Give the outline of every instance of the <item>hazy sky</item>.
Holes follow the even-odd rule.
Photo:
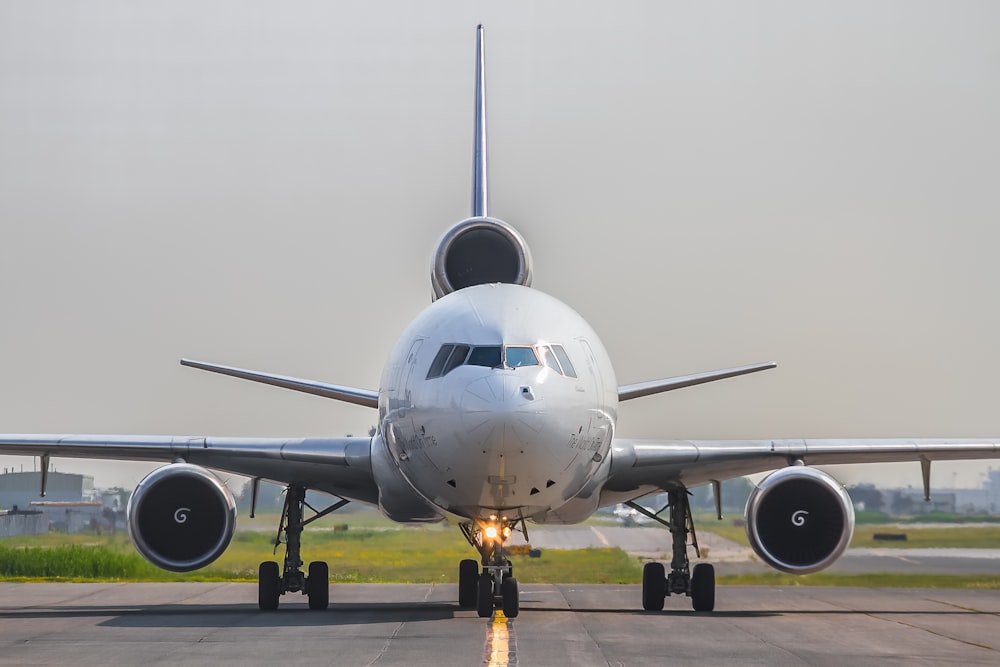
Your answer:
[[[769,359],[780,363],[776,371],[630,402],[622,407],[618,433],[639,438],[1000,436],[1000,131],[1000,4],[993,2],[502,2],[40,2],[2,0],[0,21],[0,432],[333,435],[364,432],[376,419],[372,410],[181,368],[181,356],[372,388],[396,336],[429,300],[429,255],[443,230],[469,213],[474,27],[486,24],[493,213],[518,227],[532,248],[536,287],[567,301],[592,322],[610,351],[621,384]],[[134,485],[150,466],[60,460],[56,469],[94,474],[98,485]],[[854,468],[840,478],[920,485],[916,463],[898,468]],[[977,485],[990,462],[935,467],[935,483]],[[31,468],[31,459],[5,458],[2,465]]]

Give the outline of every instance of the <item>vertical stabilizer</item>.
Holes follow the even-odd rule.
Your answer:
[[[477,29],[474,138],[473,188],[472,193],[472,217],[488,217],[488,173],[486,123],[485,65],[484,44],[484,27],[480,24]]]

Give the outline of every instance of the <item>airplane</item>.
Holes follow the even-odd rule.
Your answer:
[[[258,569],[258,607],[273,611],[285,593],[304,593],[312,610],[329,606],[329,566],[316,560],[303,571],[301,537],[304,527],[352,502],[377,506],[387,518],[405,523],[450,521],[456,525],[480,557],[459,562],[457,603],[487,618],[500,609],[509,619],[519,616],[519,588],[504,544],[514,531],[528,532],[528,525],[581,523],[599,508],[622,504],[667,528],[671,535],[671,562],[644,565],[640,603],[645,610],[662,610],[668,595],[686,595],[697,612],[715,608],[715,573],[710,562],[691,563],[688,547],[698,548],[687,489],[711,483],[721,519],[721,479],[771,471],[752,492],[746,507],[746,533],[760,559],[780,571],[801,574],[824,569],[842,554],[853,534],[854,510],[844,486],[813,465],[902,461],[920,462],[925,495],[929,495],[931,461],[1000,458],[1000,439],[875,439],[637,440],[617,437],[618,403],[774,368],[772,361],[619,386],[607,351],[590,325],[569,306],[532,286],[533,259],[523,236],[510,225],[490,214],[488,180],[484,30],[480,24],[476,36],[475,99],[471,216],[449,228],[439,240],[431,264],[432,301],[404,331],[388,357],[376,391],[185,359],[182,365],[376,409],[378,423],[371,437],[259,438],[166,436],[0,434],[0,453],[41,457],[43,495],[52,456],[165,462],[139,482],[127,505],[128,532],[137,550],[152,563],[169,571],[190,571],[209,565],[226,549],[234,533],[236,511],[233,496],[212,469],[251,477],[252,516],[261,479],[287,487],[277,535],[285,546],[283,564],[265,560]],[[658,513],[637,504],[637,498],[665,492],[668,504]],[[331,495],[335,500],[318,511],[306,499],[307,490]]]
[[[618,503],[613,511],[613,515],[619,523],[626,527],[647,524],[653,521],[637,510],[622,503]]]

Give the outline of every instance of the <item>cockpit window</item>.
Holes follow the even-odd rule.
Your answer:
[[[542,354],[545,366],[546,366],[554,370],[558,373],[562,374],[562,370],[554,354],[549,346],[540,346],[539,350]]]
[[[478,346],[473,348],[466,363],[469,365],[483,366],[492,368],[496,368],[502,365],[502,346]]]
[[[576,371],[562,345],[552,345],[553,351],[558,359],[562,368],[564,374],[570,377],[576,378],[577,376]]]
[[[575,378],[577,374],[562,345],[540,345],[536,347],[528,345],[492,346],[472,346],[461,344],[443,344],[430,365],[426,380],[442,377],[461,365],[470,365],[491,368],[515,368],[527,366],[537,366],[541,363],[562,375]]]
[[[444,344],[434,358],[426,379],[431,379],[443,376],[455,368],[463,364],[469,352],[470,347],[466,345],[452,344]]]
[[[539,365],[538,359],[533,348],[526,346],[507,346],[505,349],[505,361],[507,366],[513,368],[525,366]]]
[[[442,374],[445,375],[455,368],[465,363],[466,357],[468,356],[470,347],[467,345],[455,345],[453,350],[445,366]]]
[[[455,347],[454,345],[447,344],[442,346],[431,364],[430,369],[427,375],[427,379],[439,377],[443,375],[443,370],[449,356]]]

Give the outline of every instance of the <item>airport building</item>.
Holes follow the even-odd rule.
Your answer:
[[[883,510],[894,515],[910,515],[937,512],[960,514],[980,514],[993,515],[1000,514],[1000,471],[990,467],[980,488],[970,489],[957,488],[932,490],[929,502],[924,501],[922,489],[911,488],[887,490],[882,493],[884,504]]]
[[[78,532],[87,528],[115,530],[118,513],[108,511],[95,493],[93,477],[83,475],[52,472],[48,474],[45,497],[41,496],[41,473],[37,471],[29,472],[5,471],[0,477],[0,536],[7,536],[44,533],[52,529],[67,532]]]
[[[15,506],[26,510],[30,504],[37,501],[62,502],[78,502],[91,499],[94,494],[94,482],[93,477],[83,475],[54,472],[49,472],[46,487],[46,496],[41,496],[41,472],[17,472],[10,471],[0,474],[0,508],[9,510]]]

